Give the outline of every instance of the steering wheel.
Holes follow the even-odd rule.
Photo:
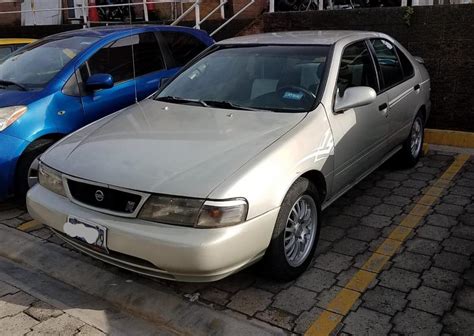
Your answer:
[[[298,91],[299,91],[305,94],[306,96],[306,98],[311,98],[315,99],[316,97],[316,95],[312,92],[302,87],[294,85],[286,85],[277,89],[277,93],[280,94],[280,92],[289,90]],[[283,95],[279,95],[282,96],[283,98]]]

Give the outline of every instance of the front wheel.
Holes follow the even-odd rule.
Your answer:
[[[266,252],[263,262],[268,275],[279,280],[288,281],[294,279],[303,273],[307,268],[310,263],[315,251],[319,234],[320,222],[320,202],[316,188],[310,181],[305,178],[299,178],[288,191],[283,202],[279,212],[270,244]]]
[[[413,122],[411,130],[409,136],[405,141],[401,150],[399,154],[399,159],[401,164],[405,167],[412,167],[416,165],[422,154],[423,145],[424,139],[424,119],[422,113],[418,113]]]
[[[36,141],[29,145],[19,160],[17,165],[15,185],[15,192],[16,196],[23,197],[30,188],[35,185],[38,181],[38,176],[39,158],[55,141],[48,139],[41,139]]]

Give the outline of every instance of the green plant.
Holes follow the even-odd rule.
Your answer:
[[[403,19],[406,25],[409,26],[411,25],[411,17],[412,17],[414,13],[414,9],[411,7],[406,7],[405,10],[405,12],[403,16]]]

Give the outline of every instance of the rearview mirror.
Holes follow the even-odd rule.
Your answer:
[[[114,82],[112,76],[109,74],[97,73],[99,74],[94,74],[90,76],[87,80],[85,84],[87,90],[90,91],[96,91],[96,90],[112,88],[114,86]]]
[[[359,86],[357,87],[351,87],[346,89],[342,97],[338,94],[336,94],[336,99],[334,109],[335,112],[342,112],[349,109],[367,105],[375,101],[376,97],[376,93],[374,89],[364,86]]]

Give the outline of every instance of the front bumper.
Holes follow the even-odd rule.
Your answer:
[[[18,159],[23,151],[27,146],[29,142],[21,139],[0,133],[0,200],[5,199],[13,190],[15,174],[15,171]]]
[[[134,218],[124,218],[101,213],[76,205],[66,198],[53,193],[41,186],[37,185],[28,192],[27,199],[28,210],[32,217],[45,224],[67,241],[80,250],[106,262],[140,273],[172,280],[201,282],[219,280],[251,264],[261,258],[269,244],[279,209],[275,209],[239,225],[215,229],[199,229],[155,223]],[[110,254],[96,252],[87,245],[63,234],[63,226],[69,215],[89,220],[108,228],[107,243]]]

